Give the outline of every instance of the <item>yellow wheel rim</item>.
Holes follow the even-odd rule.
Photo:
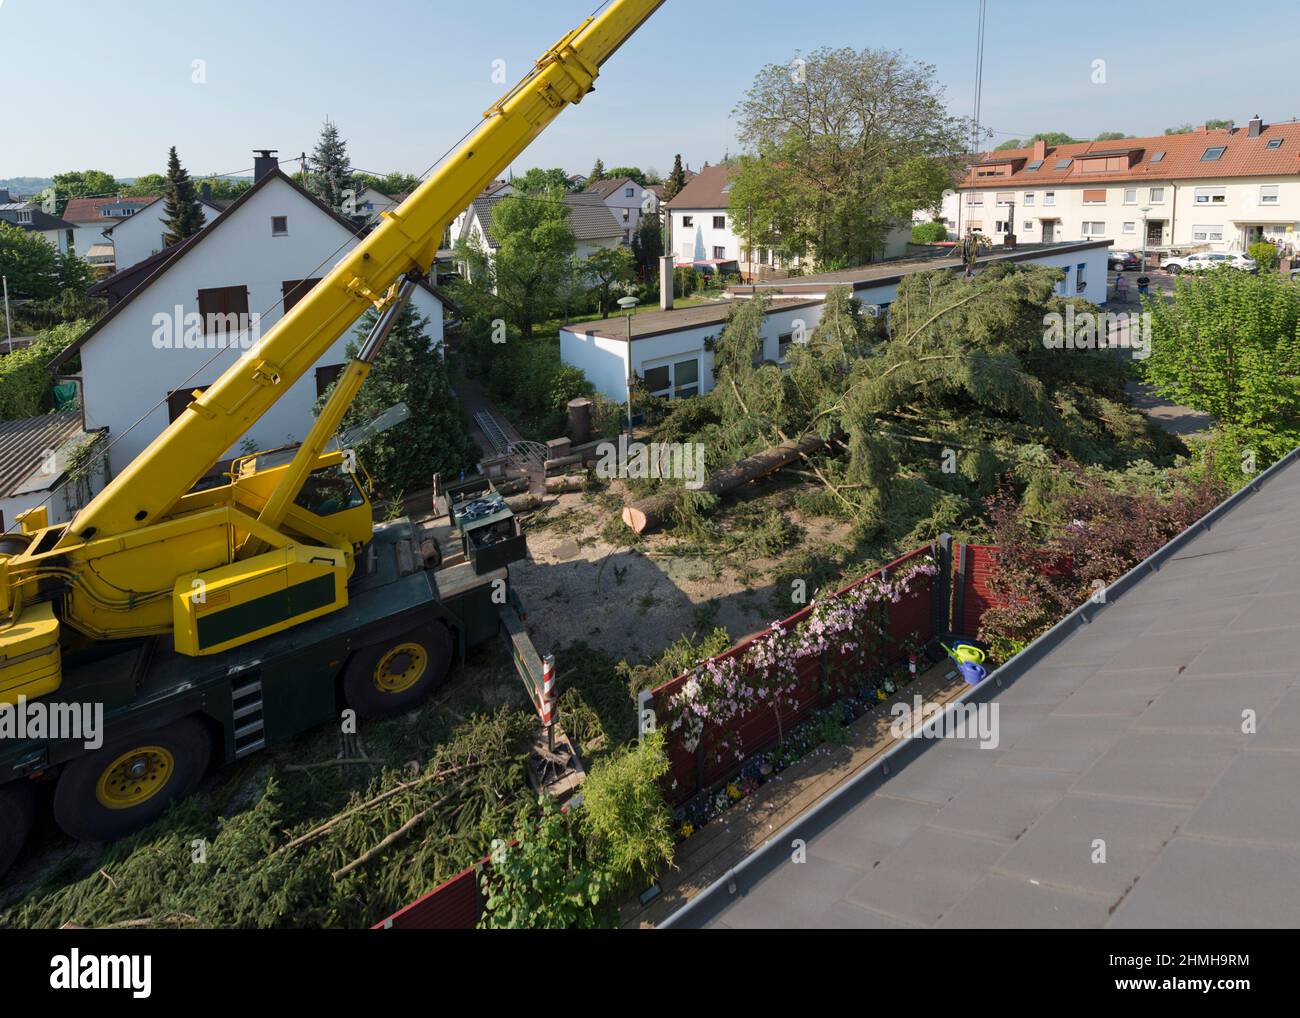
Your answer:
[[[160,746],[152,745],[139,747],[121,755],[106,768],[97,782],[96,793],[99,803],[107,808],[116,810],[133,808],[147,801],[164,789],[175,771],[175,759],[170,751]]]
[[[428,655],[422,645],[412,642],[397,645],[384,654],[375,666],[373,677],[374,684],[382,693],[393,694],[404,692],[416,684],[424,673],[428,662]]]

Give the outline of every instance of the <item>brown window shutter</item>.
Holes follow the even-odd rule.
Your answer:
[[[315,372],[316,386],[316,394],[319,399],[342,372],[344,368],[344,364],[337,364],[318,367]]]
[[[1106,193],[1105,189],[1085,189],[1083,192],[1083,201],[1088,202],[1104,202],[1106,199]]]
[[[236,286],[202,289],[198,290],[198,304],[203,323],[204,335],[226,335],[226,319],[211,319],[213,315],[227,316],[232,314],[243,316],[239,321],[245,323],[249,312],[247,286]]]
[[[287,313],[320,281],[321,277],[303,279],[282,281],[283,312]]]

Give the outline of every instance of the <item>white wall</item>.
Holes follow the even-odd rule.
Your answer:
[[[678,263],[706,260],[717,258],[713,248],[722,247],[722,259],[740,261],[740,241],[732,229],[732,217],[723,209],[673,209],[671,213],[672,222],[671,233],[672,253]],[[721,229],[714,225],[715,217],[721,217],[725,225]],[[689,218],[691,225],[685,225]]]
[[[115,270],[119,271],[135,264],[162,250],[165,245],[164,239],[167,229],[164,223],[166,202],[160,199],[130,217],[116,222],[106,241],[112,243],[115,256]],[[200,203],[204,225],[210,223],[218,214],[205,204]]]
[[[186,312],[198,312],[197,291],[202,288],[247,285],[250,313],[270,311],[261,322],[264,335],[279,317],[283,281],[323,276],[342,254],[333,255],[342,243],[356,244],[350,232],[282,181],[272,181],[144,291],[139,293],[81,349],[86,428],[109,427],[112,465],[119,471],[168,425],[167,403],[149,410],[173,389],[212,383],[243,353],[238,349],[156,349],[154,313],[171,313],[177,304]],[[314,371],[308,370],[247,434],[260,449],[302,440],[312,421],[316,394]],[[442,312],[439,300],[419,287],[412,303],[431,319],[430,340],[442,344]],[[349,332],[316,361],[317,367],[344,363]],[[288,236],[271,236],[271,216],[288,216]],[[144,415],[145,420],[127,434],[127,429]],[[233,444],[227,455],[238,453],[240,443]]]
[[[639,225],[642,215],[643,205],[648,197],[648,212],[653,212],[657,205],[657,200],[653,192],[649,192],[634,181],[628,180],[615,189],[604,201],[624,233],[620,241],[629,244]],[[628,190],[632,191],[631,195],[626,194]]]

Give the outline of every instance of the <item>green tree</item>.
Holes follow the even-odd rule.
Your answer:
[[[357,453],[383,494],[392,497],[427,488],[434,473],[453,477],[471,466],[477,456],[458,400],[450,384],[445,363],[439,350],[431,348],[426,331],[430,321],[409,304],[403,311],[376,360],[373,369],[344,418],[343,430],[368,423],[396,403],[405,402],[411,413],[406,421],[358,444]],[[372,309],[363,317],[347,350],[351,359],[378,317]]]
[[[1020,139],[1013,138],[1005,141],[996,146],[995,151],[1012,150],[1019,149],[1025,146]]]
[[[55,297],[65,289],[72,289],[78,294],[84,294],[92,275],[88,265],[73,253],[62,254],[41,235],[0,221],[0,275],[7,276],[10,297],[41,300]]]
[[[642,187],[646,187],[650,182],[648,175],[638,167],[628,166],[620,166],[605,171],[605,177],[609,179],[630,178]]]
[[[1146,379],[1166,398],[1213,416],[1232,436],[1272,459],[1300,443],[1300,288],[1274,274],[1252,274],[1226,268],[1178,277],[1173,303],[1149,298],[1143,305],[1152,317],[1151,353],[1144,366]]]
[[[680,154],[675,154],[672,169],[665,183],[663,197],[665,202],[670,200],[680,192],[687,182]]]
[[[601,248],[592,252],[582,265],[582,273],[597,301],[598,308],[604,318],[608,317],[613,301],[614,289],[618,284],[630,281],[633,277],[635,265],[633,254],[629,248],[620,245],[612,248]]]
[[[137,177],[134,182],[122,188],[121,195],[130,197],[157,197],[163,195],[166,182],[166,178],[161,174],[153,173]]]
[[[588,177],[587,184],[589,185],[601,180],[605,179],[607,175],[605,171],[603,162],[598,156]]]
[[[909,221],[915,209],[935,206],[951,183],[958,156],[968,142],[969,124],[949,114],[933,66],[913,62],[893,51],[820,48],[807,56],[794,75],[785,63],[764,66],[735,110],[739,137],[751,153],[742,157],[730,193],[730,209],[751,221],[754,245],[774,248],[788,255],[814,256],[821,265],[866,263],[880,250],[895,222]]]
[[[1029,139],[1027,144],[1031,145],[1036,141],[1044,141],[1049,147],[1075,143],[1080,140],[1064,132],[1055,131],[1057,132],[1041,132],[1034,135]]]
[[[177,244],[201,230],[205,224],[204,213],[193,183],[179,160],[176,148],[172,146],[169,152],[166,181],[164,192],[164,211],[163,224],[165,228],[164,241],[167,246]]]
[[[1109,131],[1099,133],[1096,137],[1095,141],[1107,141],[1127,139],[1133,137],[1133,135],[1118,131]]]
[[[552,168],[546,169],[533,167],[520,177],[515,178],[512,182],[516,191],[527,194],[558,192],[563,193],[571,190],[567,172],[561,168]]]
[[[32,343],[0,358],[0,420],[16,420],[30,418],[47,412],[54,408],[54,376],[45,368],[48,362],[78,339],[90,325],[89,321],[73,321],[37,333]]]
[[[52,188],[56,206],[53,214],[61,216],[65,210],[68,200],[78,197],[113,196],[120,193],[120,186],[112,174],[98,170],[85,170],[56,174],[53,178]]]
[[[354,185],[346,144],[334,123],[328,117],[323,124],[319,138],[311,160],[310,189],[326,204],[339,213],[343,213],[346,199],[345,192]]]
[[[1167,128],[1163,131],[1165,136],[1192,133],[1195,129],[1191,123],[1185,123],[1172,127]]]
[[[946,225],[941,222],[934,221],[918,224],[912,227],[912,243],[927,244],[947,239],[948,231]]]
[[[208,184],[213,199],[221,201],[233,201],[250,189],[252,185],[252,181],[227,178],[209,177],[203,179],[199,182],[200,190],[203,184]]]
[[[595,764],[583,786],[583,805],[580,816],[583,831],[592,844],[594,853],[612,872],[626,891],[641,887],[674,859],[673,815],[664,799],[660,781],[669,770],[662,731],[646,733],[637,747],[623,749]]]
[[[358,192],[365,187],[370,187],[382,194],[391,198],[395,198],[399,195],[408,195],[416,189],[422,181],[418,177],[406,173],[394,172],[381,177],[363,173],[353,173],[353,184]]]
[[[1256,261],[1258,269],[1265,272],[1270,272],[1277,268],[1280,260],[1278,249],[1275,245],[1264,240],[1250,245],[1247,251],[1248,256]]]
[[[632,238],[631,249],[641,279],[646,280],[657,279],[659,260],[664,255],[662,218],[657,207],[654,211],[643,214]]]
[[[499,316],[515,327],[523,339],[531,338],[535,325],[551,316],[569,295],[574,281],[573,259],[576,245],[561,191],[552,191],[544,201],[513,193],[492,205],[490,232],[499,246],[491,252],[473,243],[460,242],[456,255],[468,266],[468,281],[456,291],[472,313],[488,318]]]

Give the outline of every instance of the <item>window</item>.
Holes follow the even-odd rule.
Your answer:
[[[1201,157],[1201,161],[1216,161],[1223,155],[1226,150],[1226,146],[1211,146],[1206,149]]]
[[[1136,205],[1138,192],[1136,188],[1125,188],[1123,194],[1123,204],[1130,205]]]
[[[1001,205],[1011,205],[1013,198],[1012,192],[998,192],[996,195],[996,204]]]
[[[1087,263],[1080,263],[1076,265],[1076,293],[1085,293],[1087,286],[1086,273],[1087,267]]]
[[[1222,186],[1215,187],[1196,187],[1194,193],[1194,204],[1224,204],[1226,200],[1226,188]]]
[[[1279,202],[1279,185],[1260,185],[1259,204],[1264,205],[1277,205]]]
[[[1222,241],[1223,237],[1223,228],[1220,223],[1219,225],[1193,225],[1192,230],[1192,236],[1194,241],[1203,242]]]
[[[1136,222],[1124,222],[1122,226],[1122,232],[1125,234],[1135,234],[1136,230]]]
[[[624,198],[634,198],[634,188],[630,187],[624,188]]]
[[[1280,148],[1283,140],[1282,138],[1275,138],[1269,140],[1266,145],[1266,149],[1273,150]]]
[[[1087,205],[1092,204],[1106,204],[1106,189],[1085,189],[1082,194],[1083,204]]]
[[[340,364],[335,364],[316,368],[315,373],[316,394],[318,398],[323,395],[341,374],[346,365]]]
[[[1164,193],[1165,189],[1162,187],[1152,187],[1149,191],[1149,201],[1153,204],[1164,204]]]
[[[1042,167],[1044,160],[1038,159],[1025,164],[1025,171],[1036,171]]]
[[[644,372],[644,382],[647,389],[653,396],[668,396],[671,391],[671,365],[662,365],[651,368],[646,368]]]
[[[293,503],[317,516],[328,516],[365,505],[365,497],[360,490],[354,477],[340,465],[320,469],[310,474]]]
[[[241,286],[201,289],[196,293],[205,336],[216,336],[231,339],[247,328],[249,306],[247,286]]]
[[[725,246],[713,246],[713,253],[712,257],[717,260],[724,260],[726,256]]]
[[[1105,223],[1096,221],[1089,222],[1085,221],[1081,225],[1082,236],[1086,238],[1089,237],[1101,236],[1105,234]]]
[[[694,357],[672,363],[644,368],[644,380],[647,390],[657,396],[678,399],[697,395],[699,391],[699,359]]]
[[[320,281],[320,277],[301,280],[290,280],[282,282],[282,300],[284,314],[291,309]]]
[[[272,236],[284,236],[288,234],[287,221],[287,216],[271,216]]]
[[[1048,191],[1044,193],[1044,206],[1054,206],[1055,202],[1055,191]]]
[[[1036,192],[1024,192],[1023,205],[1027,207],[1035,205],[1036,196]]]
[[[1166,151],[1162,150],[1154,153],[1149,161],[1154,164],[1162,162],[1166,155]]]
[[[167,396],[167,402],[169,418],[169,423],[175,421],[192,401],[195,395],[206,390],[207,386],[192,386],[184,389],[170,391]]]
[[[1056,160],[1055,169],[1059,171],[1067,169],[1071,165],[1072,159],[1070,158],[1064,158]]]
[[[786,333],[778,336],[778,360],[783,363],[786,359],[790,345],[793,341],[793,333]]]
[[[1027,219],[1022,222],[1022,230],[1027,231],[1025,232],[1031,231],[1034,227],[1034,221],[1031,219]]]
[[[967,193],[967,206],[983,206],[983,197],[982,193],[975,192]]]
[[[999,234],[1010,233],[1010,224],[1008,220],[996,220],[995,225],[994,232]]]
[[[622,209],[622,219],[625,223],[630,221],[630,210],[625,208],[626,209]]]
[[[693,228],[693,216],[682,216],[682,224],[683,228]]]
[[[715,215],[713,218],[713,229],[726,229],[726,219],[725,215]]]
[[[17,214],[17,221],[20,223],[30,223],[32,220],[32,214],[31,210],[19,210]]]

